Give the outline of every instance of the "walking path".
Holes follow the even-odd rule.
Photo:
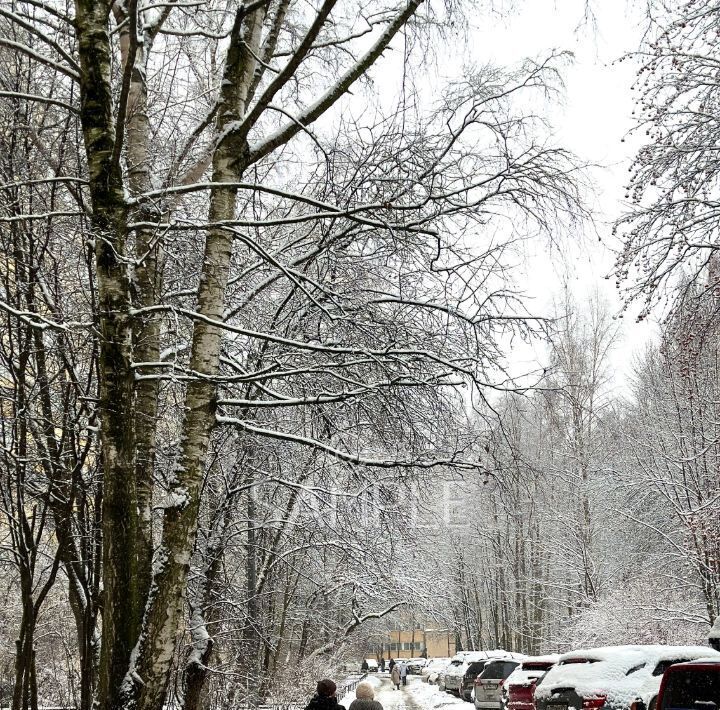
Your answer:
[[[453,706],[452,710],[474,710],[473,705],[464,701],[453,695],[440,691],[436,686],[425,683],[417,676],[408,676],[408,686],[400,686],[400,690],[395,690],[387,675],[373,674],[368,679],[375,688],[375,699],[381,703],[384,710],[436,710]],[[339,701],[347,708],[355,697],[354,691]]]

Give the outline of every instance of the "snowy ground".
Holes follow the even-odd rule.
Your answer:
[[[400,687],[399,691],[395,690],[388,677],[371,675],[367,680],[372,683],[375,688],[375,699],[380,702],[385,710],[434,710],[450,706],[454,706],[453,710],[473,710],[473,705],[465,702],[457,697],[441,691],[436,686],[425,683],[418,677],[408,677],[408,685]],[[355,697],[355,693],[351,692],[339,701],[347,709]]]

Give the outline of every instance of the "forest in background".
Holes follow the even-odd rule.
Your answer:
[[[25,710],[47,705],[106,710],[193,710],[295,698],[349,657],[357,658],[386,626],[406,618],[450,629],[464,648],[496,647],[531,652],[605,643],[701,641],[720,610],[717,323],[715,112],[719,96],[714,72],[720,5],[688,1],[679,9],[656,6],[638,62],[639,124],[647,139],[630,170],[627,213],[617,221],[617,281],[626,300],[663,313],[661,338],[637,361],[630,391],[616,389],[609,355],[618,342],[617,320],[600,299],[578,304],[565,295],[553,320],[532,312],[515,275],[527,240],[561,240],[589,226],[590,168],[558,142],[543,113],[560,98],[565,53],[554,53],[511,67],[459,67],[427,103],[420,92],[437,44],[459,41],[467,7],[460,3],[260,0],[244,3],[3,0],[0,6],[0,595],[0,705]],[[507,352],[512,343],[545,341],[548,355],[531,377],[513,378]],[[399,79],[391,100],[377,83]]]

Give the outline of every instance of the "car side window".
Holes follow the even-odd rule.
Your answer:
[[[626,673],[625,675],[628,676],[640,670],[646,666],[646,662],[642,663],[630,668]]]
[[[655,668],[652,673],[653,676],[659,676],[663,675],[666,670],[672,665],[678,663],[684,662],[689,659],[674,659],[672,660],[664,660],[659,662]]]

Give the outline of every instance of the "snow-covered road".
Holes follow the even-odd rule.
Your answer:
[[[384,710],[435,710],[453,705],[453,710],[473,710],[473,704],[465,702],[454,696],[439,690],[436,686],[425,683],[418,677],[408,677],[408,686],[400,686],[400,690],[395,690],[388,677],[380,675],[372,675],[367,678],[375,688],[375,699],[381,703]],[[353,691],[339,701],[345,708],[349,708],[350,703],[356,698]]]

